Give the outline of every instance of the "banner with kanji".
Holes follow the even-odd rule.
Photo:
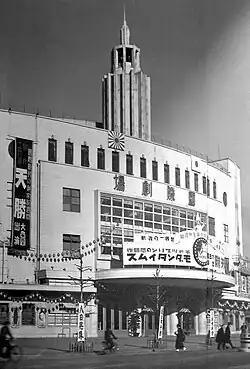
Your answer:
[[[164,312],[164,306],[161,306],[160,309],[159,320],[158,335],[158,340],[163,338],[163,328]]]
[[[79,303],[78,320],[78,327],[77,338],[78,342],[84,342],[85,340],[85,310],[84,303]]]
[[[7,252],[11,254],[16,251],[14,250],[23,251],[30,249],[30,229],[31,207],[32,172],[33,145],[32,141],[20,138],[16,138],[15,145],[15,151],[13,176],[12,199],[12,216],[11,239],[11,244]]]

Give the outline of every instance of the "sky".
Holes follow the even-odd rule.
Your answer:
[[[127,21],[131,34],[131,42],[141,48],[141,63],[143,71],[151,77],[152,99],[152,136],[157,140],[171,141],[207,155],[212,159],[229,157],[241,167],[243,231],[243,239],[245,254],[250,256],[250,192],[250,172],[248,166],[250,151],[249,139],[250,125],[250,0],[64,0],[0,0],[0,107],[30,112],[38,112],[43,115],[101,121],[101,80],[103,75],[110,71],[110,53],[113,46],[119,44],[119,31],[123,21],[123,6],[126,6]]]

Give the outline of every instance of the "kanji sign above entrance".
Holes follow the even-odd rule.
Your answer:
[[[177,234],[169,232],[163,234],[145,233],[135,234],[135,242],[125,242],[123,246],[123,259],[124,265],[161,265],[182,266],[200,268],[206,267],[220,273],[225,273],[225,263],[224,248],[222,243],[211,236],[207,237],[206,232],[194,231],[185,231]]]

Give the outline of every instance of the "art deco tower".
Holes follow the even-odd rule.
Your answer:
[[[103,95],[103,99],[102,103],[103,109],[103,121],[105,129],[115,131],[147,140],[151,140],[151,110],[150,87],[150,78],[143,73],[140,64],[140,49],[136,46],[130,44],[130,32],[126,22],[125,13],[124,16],[124,21],[120,31],[120,45],[113,48],[111,55],[111,72],[104,76],[102,81]]]

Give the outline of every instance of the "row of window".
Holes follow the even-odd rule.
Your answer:
[[[57,140],[50,138],[48,145],[48,160],[56,162],[57,160]],[[73,154],[74,152],[74,147],[72,142],[65,142],[65,164],[73,164],[74,160]],[[81,145],[81,166],[88,167],[90,166],[89,159],[89,146],[85,145]],[[97,169],[105,170],[105,150],[102,148],[97,148]],[[118,173],[120,172],[120,154],[116,151],[112,151],[112,171]],[[210,197],[210,179],[203,175],[202,180],[202,193]],[[130,154],[126,154],[126,174],[133,175],[133,156]],[[147,178],[147,167],[146,158],[142,157],[140,159],[140,178]],[[170,184],[170,168],[169,164],[165,163],[163,168],[164,172],[164,183]],[[158,181],[158,162],[155,160],[152,161],[152,180]],[[175,167],[175,175],[174,182],[176,186],[180,187],[181,183],[181,173],[179,167]],[[194,173],[193,178],[193,187],[196,192],[199,192],[199,178],[198,173]],[[186,169],[185,172],[185,188],[190,189],[191,176],[190,171]],[[212,194],[213,198],[217,199],[217,193],[216,182],[213,181]]]
[[[100,211],[101,233],[106,244],[102,246],[102,254],[111,254],[111,248],[114,255],[122,255],[122,242],[133,242],[135,233],[146,232],[162,233],[171,232],[178,233],[187,230],[195,229],[197,212],[190,209],[180,208],[175,206],[122,197],[118,197],[114,195],[101,194],[100,205]],[[203,213],[199,213],[200,220],[203,225],[203,231],[206,232],[208,228],[208,235],[215,236],[215,218],[209,217]],[[228,225],[223,225],[224,242],[229,243],[228,229]]]
[[[196,212],[191,210],[168,205],[139,200],[134,200],[130,198],[125,198],[102,194],[100,201],[100,212],[101,234],[105,239],[105,244],[109,246],[116,245],[120,248],[124,242],[132,242],[134,239],[134,233],[139,232],[155,232],[159,233],[170,232],[178,233],[187,230],[195,229]],[[63,188],[63,210],[71,212],[80,212],[80,189],[75,189]],[[80,235],[63,235],[63,251],[78,251],[80,246]],[[200,218],[203,225],[203,231],[207,232],[207,223],[208,225],[208,234],[215,237],[215,219],[212,217],[207,217],[206,214],[199,213]],[[224,224],[224,242],[228,243],[228,225]],[[120,249],[114,251],[120,254]],[[114,230],[111,229],[115,226]]]

